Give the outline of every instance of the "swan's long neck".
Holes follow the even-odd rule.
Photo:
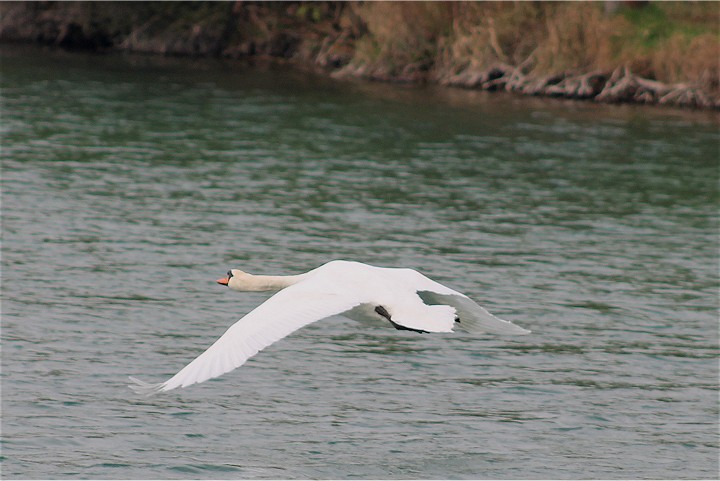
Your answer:
[[[303,275],[276,276],[266,275],[254,275],[245,273],[236,285],[232,285],[230,286],[236,290],[243,291],[278,291],[298,282],[305,276]]]

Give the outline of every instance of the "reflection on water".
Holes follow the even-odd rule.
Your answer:
[[[3,50],[3,370],[3,469],[9,477],[258,478],[560,478],[595,477],[704,478],[717,476],[717,271],[718,135],[716,114],[532,100],[484,93],[333,81],[280,68],[248,68],[233,63],[103,56]],[[422,336],[338,318],[314,324],[265,350],[239,370],[199,386],[151,399],[138,398],[125,387],[127,374],[160,381],[173,374],[266,296],[230,293],[212,282],[231,266],[262,273],[295,273],[336,258],[415,268],[478,299],[492,311],[534,331],[529,338],[498,338],[465,334]]]

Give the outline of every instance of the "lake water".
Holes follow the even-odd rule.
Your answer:
[[[6,478],[284,478],[447,478],[718,478],[718,158],[720,141],[717,114],[528,99],[466,91],[336,81],[283,68],[195,60],[74,54],[4,46],[2,50],[2,475]],[[273,274],[299,273],[336,258],[414,268],[471,296],[492,312],[534,332],[526,337],[498,337],[463,333],[424,335],[334,318],[310,325],[263,351],[240,368],[213,381],[149,398],[139,397],[126,387],[128,374],[156,383],[167,379],[219,337],[227,327],[266,298],[265,294],[232,292],[213,282],[230,268]]]

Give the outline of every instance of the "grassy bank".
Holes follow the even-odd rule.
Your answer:
[[[287,59],[321,68],[337,76],[356,76],[386,81],[433,82],[461,87],[620,102],[641,102],[716,108],[720,106],[720,4],[715,2],[247,2],[18,2],[0,3],[0,39],[45,43],[70,48],[238,58],[269,57]]]
[[[718,64],[720,56],[720,5],[716,3],[664,2],[642,4],[601,2],[466,2],[452,3],[379,2],[360,5],[355,7],[371,33],[358,44],[357,61],[367,61],[397,73],[406,65],[415,63],[440,70],[458,71],[470,66],[480,70],[501,62],[543,75],[567,71],[613,70],[620,64],[645,77],[672,83],[690,81],[709,89],[718,89]]]

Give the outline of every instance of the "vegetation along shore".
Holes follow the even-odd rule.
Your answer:
[[[0,2],[0,41],[36,43],[72,49],[137,52],[151,54],[249,59],[268,58],[323,70],[336,77],[357,77],[382,81],[436,84],[494,91],[503,90],[528,95],[612,102],[640,103],[720,110],[720,2],[231,2]]]

